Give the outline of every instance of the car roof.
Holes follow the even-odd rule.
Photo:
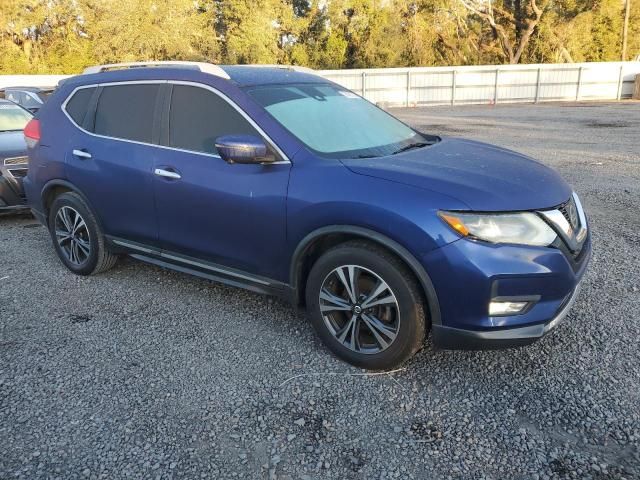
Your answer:
[[[219,66],[229,75],[231,81],[242,87],[262,85],[277,84],[312,83],[329,83],[326,79],[316,74],[311,70],[305,72],[284,66],[234,65],[223,65]]]
[[[59,82],[59,86],[74,87],[99,83],[122,82],[152,80],[167,80],[198,81],[202,80],[204,74],[209,77],[214,75],[240,87],[276,84],[315,83],[333,83],[318,75],[314,74],[312,70],[285,66],[239,65],[227,65],[213,66],[220,74],[202,71],[195,65],[166,65],[161,63],[153,66],[136,65],[132,67],[108,69],[100,72],[99,67],[91,67],[82,74],[67,78]]]

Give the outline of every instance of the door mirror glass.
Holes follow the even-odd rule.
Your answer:
[[[268,152],[267,146],[262,139],[253,135],[224,135],[216,139],[215,144],[216,149],[221,158],[229,163],[251,164],[252,163],[268,163],[274,161],[274,156]]]

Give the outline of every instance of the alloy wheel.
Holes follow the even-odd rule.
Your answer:
[[[68,206],[63,206],[58,211],[55,218],[55,236],[60,249],[70,263],[76,266],[82,265],[89,257],[91,253],[90,236],[87,226],[84,220],[77,210]]]
[[[400,325],[400,312],[398,302],[395,295],[388,284],[374,272],[364,267],[356,265],[343,265],[332,270],[323,281],[319,297],[320,310],[325,324],[333,336],[345,347],[357,353],[366,354],[375,354],[386,350],[396,338]]]

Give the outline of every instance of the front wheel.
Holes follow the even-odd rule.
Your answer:
[[[422,298],[419,287],[412,274],[401,261],[385,250],[367,242],[351,241],[333,248],[320,257],[312,268],[307,281],[306,294],[306,303],[311,322],[323,341],[337,356],[354,365],[369,369],[387,369],[397,366],[412,356],[423,344],[426,325]]]

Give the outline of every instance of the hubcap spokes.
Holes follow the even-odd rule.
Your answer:
[[[354,352],[368,354],[378,353],[389,347],[396,338],[400,323],[400,314],[397,299],[388,284],[371,270],[355,265],[345,265],[335,269],[324,279],[319,296],[321,313],[328,329],[340,343]]]
[[[71,207],[64,206],[56,214],[54,227],[56,239],[61,250],[69,262],[75,265],[81,265],[87,260],[91,252],[89,231],[85,222],[79,213]]]

